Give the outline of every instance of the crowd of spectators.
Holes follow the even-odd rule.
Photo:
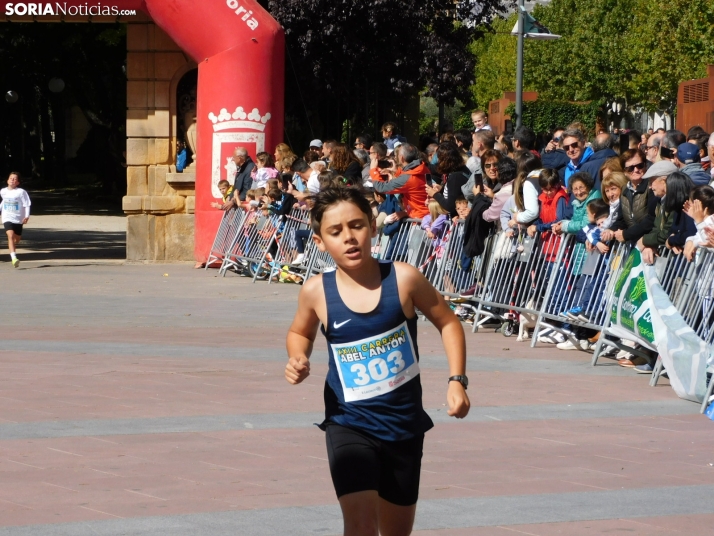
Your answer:
[[[285,215],[295,206],[309,210],[311,196],[327,186],[351,186],[361,188],[372,203],[378,228],[386,236],[393,236],[407,220],[418,220],[436,246],[442,241],[448,221],[464,221],[464,253],[459,263],[467,264],[482,252],[483,237],[500,231],[505,237],[541,235],[542,248],[557,246],[562,236],[572,235],[583,253],[596,250],[605,255],[616,244],[629,244],[640,249],[644,261],[652,265],[664,247],[692,262],[698,248],[714,248],[714,135],[696,126],[685,133],[676,130],[600,132],[589,141],[586,126],[577,123],[555,129],[544,141],[526,126],[517,127],[511,136],[496,136],[488,123],[488,114],[478,110],[472,114],[474,128],[445,133],[438,139],[421,139],[419,145],[409,142],[392,122],[382,125],[380,142],[362,134],[348,143],[315,139],[300,156],[282,142],[273,153],[259,153],[254,162],[243,147],[235,148],[235,178],[220,185],[225,198],[213,206],[223,209],[238,207],[256,213]],[[598,334],[576,329],[574,338],[565,339],[559,332],[544,336],[540,341],[556,343],[559,349],[590,350]],[[652,364],[622,353],[619,364],[651,372]],[[573,290],[586,294],[592,278],[582,278]],[[475,293],[476,284],[469,289],[455,289],[464,301]],[[575,317],[584,313],[587,304],[563,313]],[[293,263],[300,264],[305,259],[302,250]]]

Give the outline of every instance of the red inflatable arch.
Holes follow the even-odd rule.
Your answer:
[[[145,11],[198,65],[197,128],[197,155],[195,225],[195,255],[197,260],[206,261],[221,215],[209,205],[219,195],[214,183],[226,178],[226,163],[236,146],[245,146],[251,154],[265,150],[272,154],[275,145],[282,141],[284,120],[284,35],[282,27],[254,0],[76,0],[56,1],[38,0],[21,0],[17,2],[2,1],[3,11],[8,15],[60,16],[58,6],[72,10],[71,15],[114,15],[118,13],[96,11],[109,9]]]

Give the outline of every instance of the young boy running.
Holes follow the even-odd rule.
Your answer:
[[[16,248],[20,241],[24,224],[28,222],[30,214],[30,206],[31,204],[29,196],[25,190],[19,187],[20,181],[20,175],[16,172],[11,172],[7,181],[8,187],[0,190],[0,196],[2,199],[2,222],[8,238],[8,246],[10,253],[13,267],[18,268],[19,264],[16,254]]]
[[[337,270],[308,279],[300,293],[297,313],[287,336],[288,363],[284,374],[289,383],[298,384],[310,374],[309,359],[320,323],[329,347],[329,368],[324,391],[325,421],[319,426],[325,430],[330,471],[343,514],[345,536],[409,535],[412,529],[417,503],[424,433],[434,425],[422,406],[417,339],[417,308],[428,317],[449,343],[445,347],[449,368],[447,399],[449,416],[464,418],[469,410],[469,400],[465,391],[468,381],[465,375],[465,339],[462,327],[441,296],[418,270],[404,263],[382,263],[371,257],[371,238],[377,234],[370,203],[355,188],[329,188],[317,194],[311,214],[315,242],[318,248],[329,253],[337,264]]]

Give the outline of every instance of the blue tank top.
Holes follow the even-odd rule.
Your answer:
[[[375,309],[368,313],[354,312],[345,305],[338,291],[335,271],[322,275],[327,308],[327,324],[322,330],[328,342],[329,368],[324,393],[326,412],[324,424],[330,422],[358,429],[385,441],[401,441],[421,434],[433,427],[433,423],[422,407],[422,392],[419,373],[417,337],[417,317],[409,319],[404,315],[399,297],[396,274],[392,262],[381,262],[380,267],[382,280],[380,300]]]

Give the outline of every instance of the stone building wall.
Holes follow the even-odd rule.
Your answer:
[[[172,261],[193,260],[194,238],[195,177],[192,173],[175,173],[176,143],[176,89],[181,77],[197,65],[159,28],[148,20],[127,24],[127,195],[123,199],[123,209],[127,216],[127,260]]]

